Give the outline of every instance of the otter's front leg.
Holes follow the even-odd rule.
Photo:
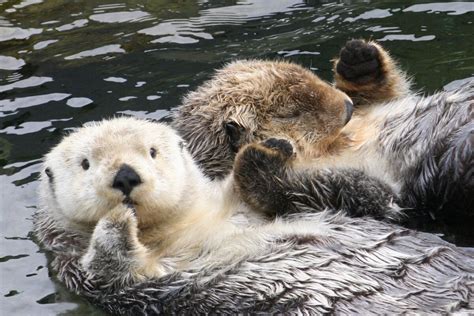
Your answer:
[[[347,42],[341,50],[339,55],[334,61],[335,86],[350,96],[355,105],[365,105],[387,101],[400,97],[408,95],[410,91],[410,81],[405,74],[387,52],[378,44],[372,41],[356,40],[352,40]]]
[[[151,256],[148,250],[138,239],[138,235],[137,220],[133,208],[124,204],[120,204],[113,209],[97,223],[92,235],[87,252],[81,259],[81,265],[87,273],[103,280],[108,284],[116,286],[121,286],[149,278],[161,276],[163,272],[160,268],[159,263],[156,259]]]
[[[363,216],[368,215],[380,219],[397,220],[400,215],[400,209],[394,201],[395,195],[387,185],[376,179],[368,176],[359,170],[351,169],[312,169],[296,170],[292,165],[294,154],[293,147],[288,141],[279,139],[270,139],[262,143],[247,145],[237,156],[234,168],[234,177],[237,189],[243,200],[257,210],[271,216],[312,210],[320,211],[328,208],[337,211],[343,211],[352,216]]]

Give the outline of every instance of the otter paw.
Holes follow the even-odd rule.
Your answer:
[[[290,158],[295,155],[295,153],[292,145],[288,140],[282,139],[270,138],[261,143],[264,147],[274,150],[276,150],[282,155],[285,157]]]
[[[380,58],[380,53],[377,47],[363,40],[352,40],[347,42],[345,46],[341,49],[336,68],[337,73],[347,80],[359,84],[365,84],[378,77],[382,74],[382,70]]]
[[[285,161],[296,157],[296,153],[293,146],[290,141],[284,139],[270,138],[260,143],[260,145],[269,150],[264,151],[267,155],[276,156]]]
[[[92,235],[92,241],[99,247],[111,249],[127,251],[135,247],[135,241],[137,237],[138,229],[138,224],[134,209],[124,204],[119,204],[105,215],[97,224]]]

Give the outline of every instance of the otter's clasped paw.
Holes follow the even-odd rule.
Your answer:
[[[382,72],[379,51],[377,47],[363,40],[352,40],[347,42],[345,46],[341,49],[339,61],[337,62],[336,71],[346,80],[359,84],[364,84],[379,77]]]
[[[135,206],[133,202],[130,198],[126,198],[123,202],[123,204],[126,208],[127,209],[135,216],[136,216],[136,211]]]
[[[274,150],[275,150],[284,157],[288,159],[294,157],[296,154],[294,150],[293,146],[288,140],[282,139],[273,138],[269,138],[261,143],[264,147]]]

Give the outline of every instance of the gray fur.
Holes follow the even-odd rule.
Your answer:
[[[474,80],[452,92],[442,92],[429,97],[416,99],[403,99],[397,102],[415,103],[406,107],[406,111],[388,116],[379,137],[380,146],[384,156],[388,157],[398,179],[403,184],[401,195],[407,206],[415,207],[419,210],[429,212],[436,216],[451,217],[463,215],[474,221],[474,158],[473,154],[474,142]]]
[[[350,314],[362,314],[366,315],[412,313],[441,314],[457,311],[474,312],[474,254],[456,247],[431,234],[420,233],[367,218],[363,219],[349,218],[340,214],[331,215],[327,212],[312,214],[300,214],[287,217],[286,222],[299,219],[326,223],[329,231],[307,234],[269,235],[261,246],[259,255],[216,266],[203,255],[196,259],[195,269],[136,284],[126,284],[119,287],[111,286],[110,279],[117,275],[117,270],[110,270],[110,275],[102,278],[84,273],[79,264],[79,259],[87,246],[87,242],[69,231],[64,231],[53,222],[46,211],[39,211],[35,218],[36,235],[48,250],[52,251],[55,258],[52,265],[59,278],[71,290],[86,297],[110,313],[128,315],[177,314],[231,314],[240,313],[265,314],[272,313],[313,314],[334,313],[343,315]],[[77,252],[73,252],[57,244],[65,241],[80,245]]]
[[[91,271],[103,271],[102,275],[83,270],[80,261],[89,246],[90,235],[66,229],[52,218],[47,210],[39,210],[35,216],[35,233],[40,242],[53,254],[52,268],[58,273],[58,278],[71,290],[86,297],[109,312],[126,315],[149,314],[182,314],[289,313],[314,314],[330,313],[345,314],[446,313],[455,311],[474,312],[474,257],[472,253],[452,245],[431,234],[420,233],[367,218],[349,218],[340,214],[330,215],[330,211],[313,214],[315,210],[310,203],[300,203],[298,213],[277,221],[301,221],[322,223],[324,230],[308,232],[303,230],[284,235],[280,232],[269,233],[263,242],[258,242],[258,255],[250,253],[235,261],[217,264],[212,260],[212,254],[204,253],[194,261],[192,269],[143,282],[132,283],[127,273],[132,262],[127,261],[127,253],[107,252],[111,247],[98,244],[96,249],[100,254],[98,263],[92,262]],[[455,140],[458,145],[449,157],[440,160],[440,166],[450,166],[454,158],[456,167],[465,163],[470,173],[472,159],[469,138],[472,128],[472,85],[451,94],[442,94],[426,99],[419,99],[413,114],[395,113],[391,118],[400,115],[399,124],[386,124],[386,136],[380,150],[399,154],[393,156],[393,166],[403,174],[410,171],[409,167],[424,164],[420,155],[436,148],[430,146],[429,137],[411,132],[417,127],[417,121],[409,118],[429,113],[438,119],[426,119],[446,128],[441,134],[430,133],[442,140]],[[437,104],[445,99],[440,108],[428,110],[431,104]],[[121,239],[119,233],[116,241],[123,244],[127,239]],[[466,177],[467,189],[473,178]],[[451,128],[468,126],[468,130]],[[120,246],[116,250],[120,252],[127,249]],[[411,142],[427,147],[416,147]],[[106,229],[118,230],[112,225]]]
[[[233,172],[240,198],[255,210],[270,216],[301,212],[302,206],[313,211],[320,211],[328,208],[344,212],[353,217],[371,216],[377,219],[399,221],[401,216],[400,208],[397,204],[396,196],[392,189],[381,180],[371,177],[359,170],[346,168],[318,169],[311,168],[300,170],[294,167],[293,163],[294,154],[292,145],[286,140],[273,138],[257,144],[251,144],[242,149],[237,156]]]
[[[391,102],[373,105],[382,109],[382,131],[380,135],[374,135],[378,152],[389,161],[391,174],[401,186],[400,198],[402,207],[417,210],[408,212],[410,216],[421,221],[415,227],[423,227],[422,222],[435,218],[444,222],[459,217],[463,221],[474,222],[474,161],[473,157],[474,139],[474,80],[455,90],[437,93],[429,97],[410,96],[397,99]],[[189,150],[205,174],[213,178],[222,178],[230,172],[235,155],[229,148],[229,144],[222,126],[214,126],[216,119],[212,117],[202,117],[198,110],[201,101],[199,90],[195,94],[190,94],[189,98],[195,97],[199,101],[197,105],[187,101],[175,112],[173,125],[190,145]]]

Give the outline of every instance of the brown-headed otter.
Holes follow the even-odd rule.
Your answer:
[[[404,207],[414,209],[409,215],[421,218],[421,222],[435,218],[448,223],[454,218],[472,222],[474,218],[474,163],[472,151],[474,139],[474,81],[453,91],[437,93],[429,97],[422,97],[409,92],[410,82],[386,51],[377,43],[355,40],[347,42],[335,62],[335,87],[331,86],[300,66],[283,62],[255,61],[236,61],[217,71],[213,78],[185,97],[182,104],[174,114],[174,125],[188,143],[191,153],[207,175],[213,178],[221,178],[230,172],[236,152],[242,145],[272,137],[291,139],[301,153],[300,161],[304,168],[355,168],[386,183],[398,194]],[[355,109],[351,120],[344,126],[348,113],[341,90],[355,101]]]

